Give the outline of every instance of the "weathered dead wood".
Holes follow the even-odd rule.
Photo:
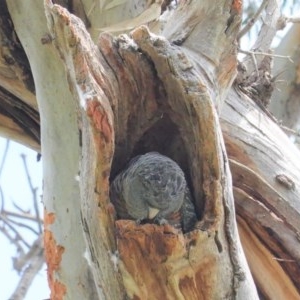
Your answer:
[[[85,29],[81,20],[71,15],[64,9],[56,5],[52,5],[49,0],[46,7],[49,28],[51,33],[55,38],[55,45],[68,70],[67,74],[71,92],[74,98],[73,103],[78,115],[79,144],[81,148],[82,162],[78,161],[80,169],[79,180],[81,196],[81,217],[82,227],[86,240],[86,256],[92,271],[93,277],[96,287],[99,299],[120,299],[124,297],[124,293],[120,276],[115,270],[113,262],[111,258],[115,249],[115,244],[111,210],[108,197],[110,164],[112,159],[114,142],[112,110],[108,101],[108,96],[113,94],[114,90],[105,79],[104,74],[109,75],[109,68],[98,49],[91,40]]]
[[[170,44],[166,39],[150,34],[145,26],[135,30],[130,37],[125,35],[115,39],[105,34],[100,37],[98,50],[87,35],[81,21],[70,15],[66,10],[48,3],[47,10],[48,21],[55,44],[67,68],[70,88],[76,102],[79,126],[82,133],[82,156],[80,177],[90,180],[80,180],[82,213],[82,220],[90,258],[90,264],[95,280],[102,288],[97,290],[99,297],[121,297],[123,284],[130,298],[154,297],[153,285],[157,287],[157,293],[168,299],[176,297],[190,299],[216,299],[236,296],[241,298],[256,299],[256,291],[252,283],[237,236],[230,177],[216,112],[213,102],[218,101],[232,79],[233,71],[222,81],[223,71],[214,73],[211,78],[217,78],[223,84],[217,101],[212,85],[201,72],[199,66],[194,63],[195,55],[188,56],[180,47]],[[198,216],[200,221],[195,231],[184,236],[179,232],[155,225],[135,226],[133,222],[119,220],[116,225],[117,233],[114,237],[113,216],[108,198],[109,176],[113,177],[133,155],[156,149],[178,161],[186,172],[195,200]],[[118,249],[121,261],[119,265],[123,280],[115,272],[114,258]],[[144,258],[144,269],[150,271],[142,279],[139,275],[140,258]],[[226,55],[221,51],[217,54],[226,61]],[[213,272],[206,272],[208,265]],[[163,141],[168,133],[168,142]],[[213,63],[209,69],[214,70]],[[115,154],[112,158],[115,144]],[[147,260],[147,253],[151,254]]]
[[[290,295],[290,299],[300,299],[300,293],[299,279],[300,273],[300,241],[299,237],[300,227],[300,198],[299,191],[300,183],[299,152],[279,127],[262,112],[255,105],[251,100],[242,94],[232,90],[227,99],[222,112],[222,126],[227,152],[230,158],[230,166],[233,176],[234,194],[241,236],[252,272],[262,295],[268,299],[272,299],[274,295]]]
[[[1,134],[9,138],[13,137],[12,138],[16,141],[21,142],[34,149],[37,151],[40,151],[40,127],[39,116],[38,111],[33,108],[12,94],[5,90],[0,87],[0,123],[3,129]]]
[[[251,272],[257,285],[261,298],[266,299],[299,299],[299,294],[294,284],[291,279],[281,266],[281,262],[284,262],[295,265],[295,261],[287,259],[276,259],[274,256],[274,250],[270,251],[270,248],[266,245],[270,241],[267,239],[262,241],[262,235],[255,235],[253,232],[253,221],[249,224],[242,218],[238,214],[237,218],[239,227],[239,232],[244,250],[251,269]],[[269,211],[265,211],[263,216],[269,216]],[[240,199],[238,192],[235,190],[235,196]]]
[[[236,284],[240,281],[241,261],[238,242],[235,250],[235,237],[231,237],[230,227],[234,216],[231,203],[230,180],[225,182],[224,175],[228,176],[216,113],[211,103],[218,104],[233,78],[232,73],[225,73],[229,69],[234,72],[234,48],[225,47],[228,52],[217,52],[218,57],[200,57],[200,68],[205,66],[209,72],[200,72],[195,62],[197,55],[191,42],[195,36],[188,38],[189,30],[184,37],[171,39],[173,45],[164,39],[149,34],[145,28],[135,31],[132,36],[113,39],[108,35],[101,35],[99,51],[86,36],[84,27],[78,20],[56,6],[49,9],[49,23],[55,38],[55,42],[68,69],[69,87],[74,97],[74,104],[77,108],[79,128],[82,132],[83,162],[80,177],[91,179],[81,181],[82,219],[90,254],[90,262],[96,282],[101,284],[98,290],[99,297],[120,297],[124,294],[121,277],[115,275],[114,250],[118,249],[121,258],[120,267],[127,293],[141,297],[153,291],[152,285],[157,285],[156,293],[165,297],[181,296],[189,299],[221,297],[218,288],[226,295],[235,273]],[[146,225],[137,227],[134,223],[126,221],[116,221],[117,246],[114,237],[113,217],[108,198],[109,173],[113,178],[131,156],[151,150],[157,150],[177,160],[186,173],[196,201],[199,220],[198,228],[202,229],[183,236],[167,226]],[[282,202],[270,203],[264,198],[264,206],[276,208],[277,217],[272,219],[274,227],[282,224],[281,217],[289,225],[279,229],[281,239],[288,249],[288,253],[262,229],[267,226],[260,220],[257,232],[267,239],[285,261],[272,265],[277,271],[283,264],[288,271],[279,276],[284,284],[279,284],[276,290],[279,294],[284,292],[285,286],[289,286],[291,297],[297,293],[289,278],[296,278],[297,270],[291,262],[297,254],[294,243],[298,224],[293,205],[286,210]],[[284,181],[285,174],[281,172],[274,176],[283,189],[294,190],[294,179]],[[238,201],[246,191],[248,200],[258,196],[249,188],[243,192],[234,191]],[[244,187],[243,182],[237,179],[241,175],[233,160],[232,169],[236,175],[234,179],[239,188]],[[142,278],[138,274],[140,259],[144,259],[143,270],[150,270],[152,276],[148,277],[148,273]],[[270,288],[260,280],[253,270],[263,294],[270,295]],[[227,140],[228,151],[244,152]],[[204,56],[211,45],[199,44],[199,50]],[[238,206],[240,215],[246,220],[247,212],[244,206]],[[252,167],[254,162],[245,154],[242,158]],[[231,265],[233,270],[227,270],[228,279],[221,267]],[[47,232],[46,236],[53,240],[53,250],[61,249]],[[185,52],[179,47],[181,43],[184,47],[193,49]],[[196,33],[196,26],[205,28],[203,24],[192,27],[192,33]],[[287,242],[283,233],[288,228],[285,234],[293,238]],[[116,142],[114,159],[111,167],[115,138]],[[225,60],[220,69],[214,70],[220,64],[220,60]],[[60,287],[59,282],[53,279],[54,287]],[[261,194],[271,191],[267,185]],[[220,36],[214,38],[214,49]],[[218,82],[218,89],[213,89],[214,82]],[[230,282],[218,282],[225,277]],[[209,40],[208,36],[202,37],[201,41]],[[251,173],[244,170],[249,180]],[[238,286],[234,284],[233,288],[239,293]],[[228,136],[235,131],[234,125]],[[65,293],[64,286],[58,291]],[[213,63],[205,64],[206,59]],[[228,116],[235,120],[229,111]],[[62,263],[55,260],[55,265]]]
[[[175,288],[171,285],[163,285],[164,297],[188,297],[184,290],[180,288],[183,278],[189,290],[198,290],[201,285],[204,290],[207,281],[215,287],[201,292],[208,297],[218,297],[221,292],[218,288],[221,284],[213,280],[209,274],[202,273],[202,278],[185,274],[183,270],[189,267],[192,260],[199,264],[194,270],[195,274],[199,270],[204,268],[201,258],[204,253],[220,256],[217,253],[230,246],[223,239],[222,226],[224,215],[222,208],[222,184],[219,180],[221,176],[218,153],[218,134],[214,131],[216,118],[215,112],[209,101],[209,95],[204,83],[194,77],[195,70],[188,58],[178,47],[170,45],[166,40],[149,34],[144,28],[131,33],[141,52],[151,58],[154,69],[159,79],[154,81],[161,83],[162,95],[157,94],[155,99],[147,98],[148,103],[155,102],[150,107],[156,107],[158,115],[161,115],[161,123],[165,118],[165,124],[175,126],[173,139],[181,141],[176,143],[181,147],[174,148],[172,143],[164,144],[159,141],[159,136],[163,140],[164,134],[158,134],[153,130],[164,127],[154,126],[148,121],[154,118],[141,118],[150,128],[143,129],[149,137],[151,132],[157,139],[150,142],[142,137],[140,141],[146,141],[156,150],[160,150],[163,154],[174,155],[171,151],[177,150],[177,161],[183,161],[183,167],[191,179],[191,184],[199,217],[203,221],[199,225],[204,232],[198,232],[199,238],[195,238],[196,250],[191,250],[189,241],[185,240],[185,250],[184,255],[175,252],[183,247],[173,246],[169,249],[171,256],[178,257],[179,262],[172,261],[174,266],[178,263],[181,267],[179,270],[175,268],[167,273],[163,271],[167,266],[163,263],[158,263],[153,267],[153,263],[149,263],[148,267],[152,267],[156,276],[155,282],[158,287],[163,282],[175,283],[173,278],[177,278]],[[138,115],[131,114],[131,120],[135,120],[137,126],[143,110],[138,110]],[[120,258],[128,263],[133,260],[120,250]],[[136,151],[144,151],[148,147],[139,142]],[[212,266],[216,273],[221,272],[219,266],[223,264],[219,261],[217,265]],[[155,240],[155,235],[150,235],[154,242],[162,244],[165,237],[161,235],[162,241]],[[119,247],[123,249],[123,239],[117,239]],[[143,282],[148,287],[148,294],[151,290],[151,283]],[[223,253],[224,264],[228,263],[228,257]],[[140,290],[136,296],[143,298],[144,293]],[[133,295],[131,290],[132,284],[127,286],[127,290]],[[138,255],[138,247],[134,253]],[[121,271],[128,272],[128,268]],[[136,269],[132,274],[138,273]],[[134,136],[134,132],[128,131]],[[206,205],[203,211],[204,201]],[[226,290],[225,286],[221,289]]]
[[[223,176],[227,174],[217,117],[212,103],[219,105],[233,77],[229,69],[234,72],[233,48],[223,54],[220,48],[216,59],[211,52],[208,58],[200,57],[199,64],[195,64],[197,47],[190,44],[195,36],[188,38],[189,32],[179,38],[170,39],[173,44],[162,38],[152,35],[144,28],[137,29],[132,35],[114,39],[108,35],[101,35],[98,50],[88,38],[81,23],[63,10],[54,7],[49,19],[51,24],[58,27],[53,30],[55,42],[68,69],[69,85],[78,114],[78,127],[82,131],[83,161],[80,177],[91,179],[81,181],[82,215],[91,257],[90,261],[96,281],[106,288],[97,290],[101,297],[124,295],[121,277],[116,276],[114,261],[117,248],[121,257],[120,266],[127,294],[143,297],[153,291],[152,285],[157,284],[157,295],[171,296],[178,295],[188,298],[214,297],[221,272],[220,265],[232,265],[233,272],[239,272],[240,263],[235,261],[236,257],[230,239],[230,219],[234,217],[230,201],[230,182],[224,182]],[[257,113],[257,108],[243,99],[225,106],[225,121],[223,125],[227,149],[230,155],[241,233],[257,284],[264,296],[285,295],[287,287],[291,298],[299,296],[299,199],[299,171],[297,165],[298,154],[278,129],[269,124],[262,113]],[[113,227],[113,213],[108,199],[109,173],[112,179],[131,157],[150,150],[157,150],[177,160],[186,173],[196,201],[199,220],[198,228],[203,229],[184,236],[166,226],[145,225],[138,227],[134,223],[120,220]],[[143,268],[152,272],[150,277],[137,275],[139,259],[146,257]],[[268,260],[264,277],[257,270],[257,264]],[[203,43],[198,48],[204,57],[210,46]],[[207,31],[204,23],[193,26],[191,32],[195,34],[201,25]],[[270,278],[272,285],[265,280],[266,276],[271,276],[274,271],[279,276]],[[199,35],[200,42],[209,40],[208,36]],[[224,59],[221,69],[214,69]],[[206,272],[208,267],[214,270],[213,274]],[[215,47],[220,36],[214,37]],[[118,291],[106,292],[112,287]],[[230,282],[233,275],[228,270]],[[213,89],[216,81],[219,89]],[[116,228],[117,245],[114,238]],[[111,156],[116,145],[113,160]],[[289,147],[281,147],[282,142]],[[165,245],[161,249],[156,245]],[[212,258],[208,261],[201,258]],[[228,249],[229,255],[224,254]]]
[[[37,109],[34,93],[35,88],[34,87],[33,79],[29,63],[21,43],[15,31],[14,26],[7,8],[7,5],[5,1],[1,1],[0,6],[0,21],[1,19],[0,34],[1,41],[0,50],[0,76],[1,86],[17,97],[21,99],[27,104]]]
[[[1,41],[0,48],[0,121],[1,135],[26,145],[36,151],[40,151],[40,146],[39,117],[35,95],[33,79],[28,60],[20,41],[16,33],[5,1],[1,1],[0,6],[0,39]]]
[[[241,1],[222,1],[215,0],[211,1],[180,1],[179,7],[173,12],[163,30],[161,34],[169,40],[173,44],[182,46],[189,55],[190,60],[194,59],[194,63],[198,68],[198,74],[199,78],[204,77],[212,99],[217,109],[221,109],[224,98],[235,76],[237,59],[236,54],[237,49],[236,38],[239,28],[241,20],[241,9],[242,11]],[[214,20],[214,26],[212,26],[212,20]]]

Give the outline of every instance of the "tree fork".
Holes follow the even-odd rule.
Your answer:
[[[129,297],[203,298],[235,297],[241,299],[258,299],[237,235],[232,190],[236,201],[240,233],[259,292],[266,298],[284,294],[287,288],[291,299],[299,297],[299,182],[298,153],[276,125],[265,117],[255,104],[232,85],[236,70],[236,40],[241,10],[239,1],[181,1],[159,37],[141,26],[130,34],[114,38],[106,33],[101,35],[96,47],[81,21],[50,1],[46,1],[45,10],[41,3],[7,0],[8,7],[21,42],[27,54],[34,79],[41,118],[44,178],[45,227],[47,235],[45,246],[51,257],[48,261],[52,286],[59,287],[60,293],[51,292],[53,297],[79,299],[122,299],[126,293]],[[138,226],[131,221],[115,220],[113,208],[109,200],[109,183],[133,156],[153,150],[161,152],[177,161],[185,173],[194,198],[199,221],[194,231],[183,235],[168,225],[160,226],[149,224]],[[223,143],[223,135],[233,177],[233,190],[227,157]],[[217,112],[221,113],[222,135]],[[271,276],[272,286],[264,279]],[[261,214],[269,213],[268,218],[260,218]],[[95,27],[90,31],[95,37]],[[45,19],[46,12],[48,28]]]
[[[49,26],[54,43],[67,67],[70,89],[77,102],[78,119],[82,133],[82,157],[80,177],[90,180],[80,180],[82,220],[94,278],[102,286],[116,284],[117,278],[121,292],[123,283],[129,298],[138,298],[162,296],[166,298],[213,298],[248,295],[255,299],[256,293],[237,235],[229,169],[214,103],[220,107],[221,96],[216,99],[210,83],[199,73],[199,66],[179,46],[173,45],[164,38],[150,34],[146,27],[137,28],[130,36],[123,35],[116,39],[106,34],[101,35],[97,48],[90,39],[81,21],[60,7],[48,3],[46,7]],[[194,195],[199,221],[195,230],[185,236],[168,226],[147,225],[137,226],[132,222],[119,219],[116,223],[116,236],[113,222],[114,217],[108,197],[109,177],[113,178],[132,156],[152,150],[156,150],[176,160],[185,171]],[[234,67],[225,77],[221,68],[213,72],[213,63],[209,68],[222,87],[218,92],[225,95],[235,73]],[[213,60],[223,59],[232,64],[233,52],[219,51]],[[114,275],[113,256],[118,254],[120,258],[120,269],[123,278]],[[164,130],[169,133],[168,143],[164,143]],[[143,258],[143,273],[138,269]],[[209,268],[214,271],[205,272]]]

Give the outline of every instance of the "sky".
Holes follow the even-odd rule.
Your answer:
[[[24,210],[33,210],[32,201],[32,194],[29,187],[22,159],[20,155],[25,153],[27,160],[31,179],[34,187],[38,187],[38,198],[40,214],[43,215],[43,207],[40,196],[42,193],[42,161],[37,162],[37,153],[19,144],[9,141],[9,148],[3,169],[0,178],[0,184],[4,195],[5,203],[5,209],[15,211],[14,202]],[[13,269],[12,258],[16,253],[16,249],[0,231],[0,243],[1,247],[0,256],[0,280],[1,284],[0,295],[1,300],[9,299],[17,285],[19,278],[18,273]],[[49,298],[49,290],[46,275],[46,266],[45,264],[37,275],[24,300],[40,300]],[[0,163],[2,159],[6,146],[7,140],[0,137]],[[27,241],[31,243],[34,239],[33,234],[29,234],[27,230],[21,232]]]

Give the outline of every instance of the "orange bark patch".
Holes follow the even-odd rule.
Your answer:
[[[44,223],[45,227],[48,225],[50,225],[54,223],[55,219],[55,214],[53,213],[47,213],[45,210],[44,215]]]
[[[130,276],[126,276],[125,287],[128,293],[132,299],[146,299],[151,290],[151,299],[169,299],[166,295],[174,293],[173,298],[176,299],[176,296],[170,284],[165,284],[169,281],[171,263],[168,262],[184,255],[185,251],[185,242],[182,234],[178,234],[177,230],[169,225],[160,226],[152,224],[147,224],[140,226],[133,221],[125,220],[120,220],[116,222],[117,238],[117,242],[120,258],[126,271],[125,274],[130,274]]]
[[[240,0],[234,0],[232,3],[232,9],[234,9],[237,13],[241,13],[242,11],[242,1]]]
[[[59,300],[63,299],[63,298],[66,293],[66,286],[58,281],[56,279],[51,287],[51,284],[50,286],[51,290],[51,294],[50,296],[51,300]]]
[[[51,299],[57,300],[62,299],[66,292],[66,286],[54,278],[54,273],[59,269],[62,257],[64,251],[64,247],[57,244],[51,231],[46,228],[44,232],[44,241],[45,255],[47,266],[47,271],[48,281],[51,292]],[[44,222],[45,228],[49,225],[53,224],[55,220],[55,213],[47,213],[45,210],[44,217]]]
[[[185,276],[184,278],[180,279],[179,284],[179,288],[181,292],[185,297],[185,299],[204,299],[204,297],[201,293],[202,288],[195,285],[195,279],[196,278],[192,277]]]
[[[141,257],[144,261],[148,261],[152,266],[164,262],[174,254],[178,255],[178,251],[182,255],[185,250],[185,242],[182,234],[178,234],[178,230],[169,225],[159,226],[152,224],[146,224],[142,226],[136,225],[135,221],[124,220],[120,220],[116,222],[118,246],[121,257],[126,258],[132,257],[132,255]],[[125,265],[129,261],[124,258]],[[129,269],[133,266],[128,265]]]
[[[91,118],[94,125],[94,128],[98,131],[102,133],[106,143],[110,142],[112,138],[112,130],[107,116],[104,110],[98,101],[92,100],[87,103],[87,113],[90,118]]]
[[[216,259],[212,256],[207,256],[201,263],[201,264],[197,266],[197,269],[194,274],[189,274],[182,276],[179,280],[179,288],[182,295],[183,295],[183,299],[216,299],[215,295],[215,291],[214,289],[216,281]]]
[[[189,246],[195,239],[199,238],[199,232],[195,231],[185,236],[170,225],[162,225],[160,226],[152,224],[136,225],[135,221],[123,220],[116,221],[117,241],[118,250],[120,255],[120,270],[124,276],[124,285],[128,294],[131,299],[215,299],[215,293],[217,266],[216,258],[206,250],[207,255],[200,254],[201,258],[201,262],[189,258]],[[200,244],[195,247],[201,247]],[[196,248],[191,251],[194,252]]]

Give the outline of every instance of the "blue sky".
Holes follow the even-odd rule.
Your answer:
[[[42,193],[42,162],[37,162],[37,153],[19,144],[10,141],[9,148],[4,167],[1,174],[0,181],[1,187],[3,191],[5,202],[5,210],[15,210],[13,202],[25,210],[29,210],[33,211],[32,200],[32,195],[28,183],[22,160],[20,155],[25,153],[27,160],[29,170],[34,187],[38,187],[38,199],[40,212],[42,217],[43,211],[43,207],[40,196]],[[16,247],[10,243],[4,235],[0,232],[1,255],[0,258],[0,282],[2,282],[0,294],[0,299],[8,299],[13,292],[18,283],[19,277],[18,273],[13,269],[12,262],[12,258],[16,253]],[[35,278],[34,282],[29,290],[25,300],[40,300],[49,298],[49,291],[46,276],[46,265],[44,265],[41,270]],[[6,139],[0,137],[0,162],[2,159],[6,143]],[[34,237],[26,231],[22,231],[28,242],[32,242]]]

